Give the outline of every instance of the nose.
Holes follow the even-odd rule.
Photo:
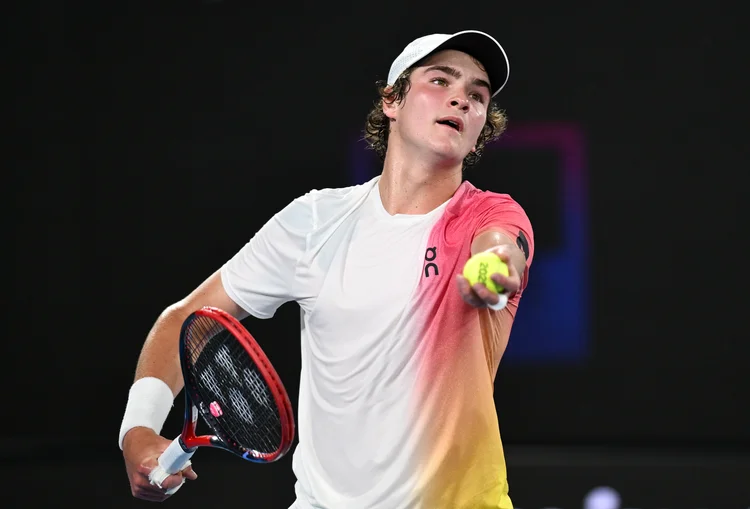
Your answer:
[[[463,111],[468,111],[469,106],[469,102],[467,98],[462,96],[457,96],[450,100],[450,105],[453,107],[457,107]]]

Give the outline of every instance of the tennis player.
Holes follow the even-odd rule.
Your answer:
[[[298,415],[298,442],[291,464],[296,477],[294,509],[412,509],[511,508],[502,443],[493,395],[493,383],[528,276],[534,250],[533,231],[525,211],[510,196],[479,190],[463,179],[464,170],[479,161],[484,146],[504,131],[506,118],[492,100],[507,82],[510,67],[504,50],[493,37],[475,30],[450,34],[433,34],[413,40],[393,62],[386,82],[379,84],[379,99],[366,121],[365,138],[383,159],[382,174],[363,184],[339,189],[314,190],[296,199],[272,217],[237,253],[186,297],[166,309],[157,319],[143,346],[119,434],[133,495],[156,502],[168,498],[164,491],[197,476],[191,468],[169,478],[161,489],[149,484],[147,474],[171,439],[158,436],[176,395],[183,388],[178,356],[179,328],[189,313],[205,305],[219,307],[238,317],[271,318],[281,304],[294,300],[301,308],[301,373]],[[459,274],[471,254],[490,250],[509,264],[509,275],[493,274],[492,279],[506,290],[499,296],[480,284],[472,286]]]

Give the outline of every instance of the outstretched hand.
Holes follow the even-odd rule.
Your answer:
[[[468,304],[477,308],[485,308],[502,309],[509,298],[513,296],[520,288],[521,284],[521,280],[520,275],[510,260],[510,246],[500,245],[487,250],[494,253],[507,264],[509,273],[507,277],[500,273],[494,273],[490,275],[495,284],[504,289],[502,293],[498,294],[490,290],[482,283],[477,283],[472,286],[466,278],[461,274],[457,274],[457,286],[462,299]]]

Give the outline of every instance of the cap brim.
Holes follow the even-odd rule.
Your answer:
[[[441,50],[452,49],[464,52],[477,59],[483,66],[489,78],[493,97],[505,86],[508,80],[510,71],[508,58],[502,46],[491,36],[483,32],[470,30],[456,33],[433,50],[430,54]]]

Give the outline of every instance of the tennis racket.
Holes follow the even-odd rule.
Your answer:
[[[170,475],[181,471],[190,465],[190,459],[199,447],[212,447],[226,450],[246,460],[258,463],[268,463],[278,460],[288,452],[294,437],[294,417],[287,393],[272,365],[253,337],[236,318],[222,310],[212,307],[203,307],[190,315],[182,325],[179,341],[179,356],[185,384],[185,414],[182,432],[167,448],[158,459],[158,464],[149,475],[150,482],[159,486]],[[210,429],[212,434],[196,435],[199,414]],[[181,485],[166,492],[172,495]]]

